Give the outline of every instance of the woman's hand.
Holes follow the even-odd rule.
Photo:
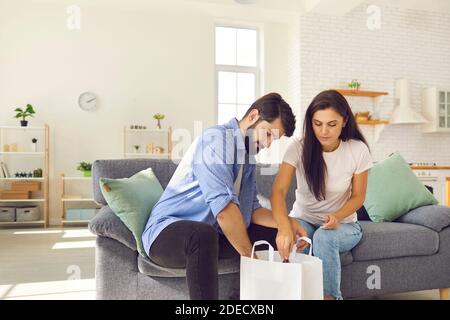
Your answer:
[[[278,229],[278,232],[276,238],[276,243],[278,251],[282,260],[287,260],[289,257],[290,252],[292,245],[294,242],[294,233],[291,227],[289,226],[285,226],[287,227],[282,227]]]
[[[338,228],[340,222],[338,218],[335,215],[330,214],[326,215],[325,222],[325,223],[319,228],[327,230],[333,230]]]
[[[292,230],[295,235],[296,239],[302,237],[308,237],[308,235],[306,231],[296,219],[290,218],[292,229]],[[302,240],[296,244],[297,250],[297,252],[299,252],[306,248],[309,244],[306,241]]]

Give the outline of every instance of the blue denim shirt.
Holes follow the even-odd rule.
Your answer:
[[[248,228],[253,211],[261,206],[257,200],[256,179],[256,170],[254,157],[248,156],[245,147],[244,138],[239,130],[238,121],[234,118],[224,125],[219,125],[206,129],[201,136],[197,138],[189,148],[176,170],[160,199],[154,207],[145,228],[142,238],[145,251],[149,254],[150,247],[161,231],[172,223],[182,220],[198,221],[210,224],[219,232],[221,231],[216,219],[218,214],[232,201],[239,207]],[[239,172],[241,165],[243,165],[241,187],[239,197],[235,193],[234,184]]]

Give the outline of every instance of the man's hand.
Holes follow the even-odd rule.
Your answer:
[[[338,218],[334,215],[330,214],[328,215],[326,215],[325,222],[320,228],[322,229],[329,230],[333,230],[338,228],[340,222]]]
[[[250,257],[252,250],[252,245],[249,238],[244,220],[239,208],[235,203],[231,202],[217,215],[217,221],[221,229],[231,245],[235,248],[238,253],[242,256]]]

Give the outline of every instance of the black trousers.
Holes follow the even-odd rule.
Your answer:
[[[186,275],[190,298],[194,300],[218,300],[218,258],[228,258],[237,257],[240,255],[229,242],[225,236],[219,233],[210,225],[205,223],[193,221],[183,220],[171,224],[160,233],[151,246],[149,254],[150,259],[155,263],[162,266],[172,268],[186,268]],[[265,240],[275,247],[275,241],[277,229],[269,228],[258,225],[251,224],[247,230],[252,244],[256,241],[261,240]]]

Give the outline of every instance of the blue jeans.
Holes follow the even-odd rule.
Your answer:
[[[340,289],[341,275],[340,253],[349,251],[358,244],[362,237],[362,230],[359,222],[351,223],[343,223],[339,224],[338,228],[333,230],[328,230],[320,229],[319,226],[314,225],[301,219],[297,219],[306,231],[313,244],[313,255],[321,259],[323,267],[324,295],[334,297],[339,300],[343,300]],[[309,253],[310,247],[304,249],[303,253]]]

